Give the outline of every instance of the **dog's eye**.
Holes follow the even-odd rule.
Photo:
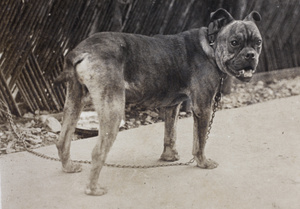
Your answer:
[[[257,46],[260,46],[262,44],[262,40],[257,40],[256,43]]]
[[[237,40],[233,40],[232,42],[231,40],[231,45],[234,47],[239,46],[239,42]]]

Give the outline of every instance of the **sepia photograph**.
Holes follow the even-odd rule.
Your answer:
[[[0,0],[0,209],[54,209],[203,209],[300,209],[300,0],[67,0]]]

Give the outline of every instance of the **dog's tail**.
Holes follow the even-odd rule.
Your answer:
[[[56,85],[57,85],[63,82],[67,82],[69,80],[73,77],[75,72],[74,70],[74,66],[72,62],[72,60],[71,60],[67,57],[66,56],[64,63],[63,72],[52,82]]]

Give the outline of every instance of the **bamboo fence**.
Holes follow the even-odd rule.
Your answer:
[[[7,102],[11,111],[18,117],[28,111],[35,112],[36,110],[61,111],[63,107],[65,95],[65,85],[54,86],[53,81],[62,70],[63,56],[82,40],[93,33],[101,31],[119,31],[149,35],[160,34],[174,34],[192,28],[207,25],[209,20],[209,14],[218,8],[222,7],[228,10],[237,19],[241,19],[253,10],[260,12],[263,19],[258,25],[264,39],[263,50],[258,68],[260,72],[299,66],[300,60],[300,38],[299,34],[300,30],[298,26],[300,19],[300,1],[296,0],[277,1],[269,0],[216,0],[212,1],[206,0],[37,0],[0,0],[0,99]]]

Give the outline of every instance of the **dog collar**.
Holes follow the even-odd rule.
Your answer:
[[[221,26],[225,18],[221,18],[216,20],[215,20],[209,23],[207,33],[208,41],[210,46],[213,47],[217,36],[221,28]],[[215,64],[219,71],[220,75],[220,77],[224,80],[227,76],[226,72],[225,74],[221,69],[220,70],[216,62],[215,63]]]
[[[212,46],[214,45],[216,38],[216,37],[220,30],[223,22],[226,19],[224,18],[219,18],[221,19],[217,19],[209,23],[208,28],[208,35],[209,45]]]

